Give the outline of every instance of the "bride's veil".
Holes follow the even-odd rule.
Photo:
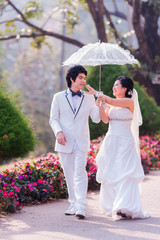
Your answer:
[[[142,125],[142,117],[140,108],[139,104],[137,91],[134,89],[133,88],[133,93],[132,98],[134,102],[134,107],[133,118],[131,126],[131,130],[135,140],[136,145],[136,149],[139,156],[140,158],[140,154],[139,137],[139,126]]]

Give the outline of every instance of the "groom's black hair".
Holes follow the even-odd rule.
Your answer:
[[[80,65],[76,65],[76,66],[70,68],[67,73],[66,78],[67,84],[70,89],[71,85],[71,79],[70,79],[71,77],[74,82],[77,77],[79,73],[84,73],[87,77],[87,72],[85,68],[84,67]]]

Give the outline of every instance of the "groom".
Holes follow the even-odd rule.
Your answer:
[[[87,197],[86,199],[88,184],[88,179],[86,170],[87,156],[87,152],[89,151],[90,145],[89,125],[88,121],[90,116],[93,122],[97,123],[100,121],[99,108],[96,106],[94,96],[86,93],[82,90],[86,84],[86,79],[87,73],[86,69],[79,65],[73,67],[68,70],[66,77],[68,88],[67,90],[57,93],[54,95],[51,107],[50,118],[49,123],[55,135],[56,139],[55,150],[58,151],[60,161],[66,180],[69,198],[68,199],[70,205],[68,209],[65,213],[67,215],[76,215],[80,219],[85,219],[85,207],[87,203]]]

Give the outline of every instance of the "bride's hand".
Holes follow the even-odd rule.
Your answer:
[[[85,86],[88,91],[89,92],[85,92],[92,95],[95,95],[97,91],[89,85],[87,85]]]
[[[103,103],[101,104],[105,104],[105,95],[102,95],[98,97],[98,101],[101,102]]]
[[[100,107],[101,103],[99,99],[97,98],[96,102],[96,106],[99,107]]]

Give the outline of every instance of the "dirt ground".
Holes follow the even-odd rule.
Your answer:
[[[65,216],[64,211],[68,208],[68,204],[67,200],[58,200],[50,202],[46,204],[28,206],[24,207],[20,213],[8,215],[4,217],[0,217],[0,240],[73,240],[137,240],[160,240],[160,171],[151,171],[149,175],[146,175],[144,182],[141,185],[142,192],[141,197],[144,210],[148,211],[151,214],[151,218],[142,220],[125,220],[115,221],[108,217],[102,214],[99,208],[99,192],[88,192],[88,206],[86,212],[86,220],[79,220],[74,216]]]

